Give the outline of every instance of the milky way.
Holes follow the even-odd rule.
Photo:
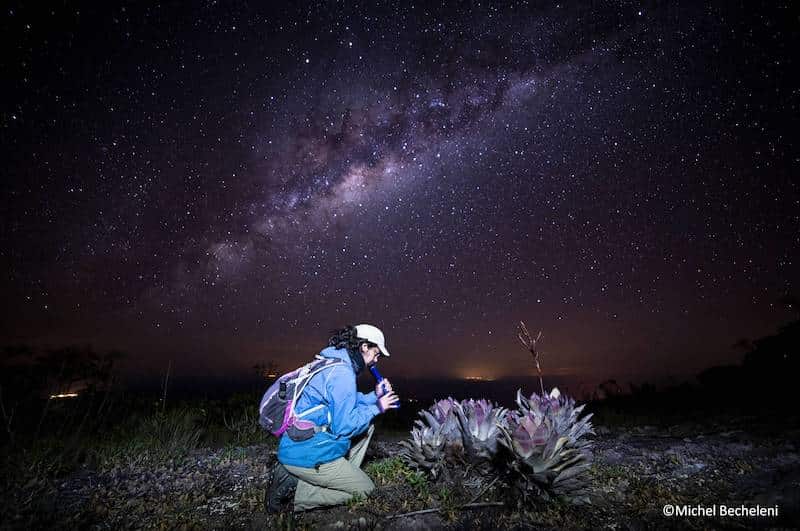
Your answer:
[[[531,372],[526,352],[514,343],[517,320],[544,330],[545,370],[583,380],[684,376],[710,365],[737,362],[736,339],[767,334],[790,315],[777,301],[797,288],[800,198],[794,176],[799,160],[792,125],[799,93],[791,78],[797,41],[796,15],[780,5],[748,12],[722,4],[710,6],[610,3],[591,8],[454,6],[430,9],[421,5],[273,8],[207,2],[198,7],[3,8],[3,28],[16,44],[3,54],[12,95],[3,102],[2,141],[6,170],[2,236],[4,344],[89,344],[126,349],[132,370],[175,360],[177,370],[234,373],[269,358],[288,366],[314,353],[333,327],[368,320],[386,329],[396,374],[501,375]]]

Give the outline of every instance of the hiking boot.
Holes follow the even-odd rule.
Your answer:
[[[273,468],[268,489],[265,495],[265,507],[267,512],[273,514],[284,512],[293,501],[294,495],[298,481],[296,477],[290,474],[284,466],[278,462]]]

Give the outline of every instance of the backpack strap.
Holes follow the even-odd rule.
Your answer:
[[[295,386],[290,413],[293,417],[301,418],[326,406],[327,405],[321,403],[298,414],[295,409],[296,404],[303,391],[312,378],[324,370],[330,368],[342,365],[344,363],[343,360],[338,359],[333,362],[323,364],[312,371],[307,375],[301,385]],[[319,360],[323,360],[332,359],[320,355],[316,355],[315,358]],[[328,414],[328,425],[331,421],[331,416],[329,411]]]
[[[295,417],[299,418],[302,418],[308,415],[325,407],[325,404],[318,404],[318,405],[310,408],[301,413],[296,413]]]
[[[332,422],[332,416],[329,409],[327,413],[327,418],[328,422],[324,425],[315,425],[314,428],[315,433],[324,432],[329,432],[329,427]],[[321,404],[311,409],[315,410],[319,407],[324,406]],[[303,414],[308,413],[304,412]]]

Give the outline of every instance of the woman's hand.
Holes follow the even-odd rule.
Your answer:
[[[385,413],[388,409],[397,407],[399,404],[399,398],[393,391],[389,391],[384,395],[379,398],[377,404],[379,408],[381,413]]]
[[[376,396],[379,398],[385,394],[389,392],[393,391],[392,386],[388,379],[383,379],[381,382],[376,384],[375,389]]]

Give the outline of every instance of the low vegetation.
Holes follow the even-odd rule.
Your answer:
[[[586,473],[592,463],[591,442],[588,436],[593,433],[589,415],[580,416],[583,406],[575,407],[574,401],[554,390],[548,395],[539,396],[535,393],[526,398],[520,391],[517,397],[518,410],[509,411],[485,400],[466,400],[459,402],[451,398],[438,401],[429,409],[422,411],[409,440],[401,442],[403,449],[401,455],[411,467],[425,472],[434,480],[442,479],[451,482],[456,475],[460,477],[459,484],[479,496],[481,491],[497,483],[513,490],[520,506],[531,505],[535,499],[557,497],[573,502],[585,501]]]

